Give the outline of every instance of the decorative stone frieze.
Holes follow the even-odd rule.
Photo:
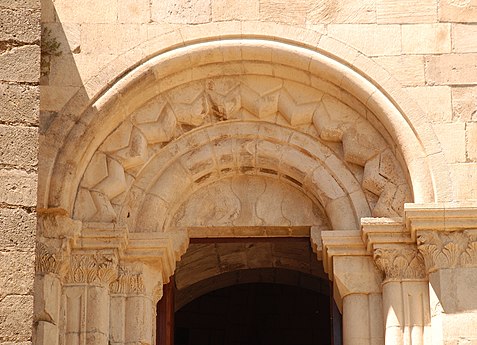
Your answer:
[[[71,256],[69,269],[65,279],[69,283],[108,284],[115,280],[117,276],[117,259],[115,255],[108,253],[97,253],[93,254],[75,254]]]
[[[126,295],[135,294],[143,294],[145,291],[144,278],[141,273],[135,273],[131,272],[124,268],[120,268],[120,271],[117,279],[110,284],[110,292],[113,294],[122,294]]]
[[[422,256],[414,245],[399,245],[397,246],[381,247],[374,249],[373,255],[376,265],[385,275],[385,281],[420,280],[427,279]]]
[[[430,273],[440,269],[462,267],[477,267],[477,229],[475,230],[470,230],[450,232],[436,231],[428,231],[418,232],[417,238],[418,250],[422,253],[428,272]]]

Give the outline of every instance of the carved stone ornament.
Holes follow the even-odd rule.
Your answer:
[[[395,280],[399,281],[406,280],[421,280],[426,278],[426,274],[423,259],[416,247],[409,245],[400,245],[400,246],[385,248],[378,248],[374,250],[374,259],[377,266],[385,275],[385,281],[390,281]]]
[[[427,270],[430,272],[445,268],[468,267],[477,267],[477,232],[475,231],[461,231],[449,232],[431,231],[419,232],[417,239],[418,248],[424,258]]]
[[[37,242],[36,249],[36,254],[35,269],[36,273],[44,274],[49,273],[59,274],[61,267],[61,256],[59,253],[55,253],[50,247],[41,242]]]
[[[120,269],[119,275],[117,279],[110,284],[110,290],[112,294],[123,294],[127,295],[136,294],[143,294],[145,291],[144,279],[142,273],[132,273],[125,269]]]
[[[65,280],[69,283],[88,283],[109,284],[117,278],[117,259],[115,255],[109,254],[95,253],[97,254],[75,254],[71,256],[70,267]]]

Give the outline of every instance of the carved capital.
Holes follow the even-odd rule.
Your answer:
[[[389,246],[376,248],[374,251],[374,258],[376,265],[385,275],[385,281],[421,280],[426,278],[426,275],[424,263],[422,256],[414,245],[397,245],[395,246]]]
[[[145,293],[144,277],[143,277],[142,273],[136,273],[132,272],[125,268],[121,267],[119,271],[118,278],[110,284],[110,290],[112,294],[123,294],[127,295],[136,294],[141,294]]]
[[[110,253],[106,254],[99,252],[100,253],[88,254],[75,254],[71,256],[69,270],[66,277],[66,281],[69,283],[89,283],[104,284],[108,285],[117,278],[117,260],[116,256]]]
[[[424,258],[427,270],[430,273],[443,268],[470,267],[477,267],[477,230],[467,230],[463,231],[448,232],[438,231],[428,231],[418,232],[417,240],[418,248]]]
[[[37,242],[36,250],[35,272],[38,274],[48,274],[46,273],[60,274],[62,263],[62,257],[61,252],[55,252],[52,248],[41,242]]]

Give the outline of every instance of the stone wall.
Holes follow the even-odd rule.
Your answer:
[[[39,104],[40,49],[40,0],[2,0],[0,6],[0,225],[0,344],[31,344],[32,332],[34,263],[36,219],[37,187]]]

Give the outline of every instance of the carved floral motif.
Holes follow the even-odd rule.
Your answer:
[[[38,242],[36,248],[36,256],[35,269],[36,273],[44,274],[49,273],[59,274],[61,266],[61,258],[59,254],[52,251],[50,247],[41,242]]]
[[[374,259],[378,268],[385,273],[385,281],[396,280],[410,280],[425,279],[426,275],[423,259],[416,247],[409,245],[400,245],[400,246],[385,248],[377,248],[374,252]]]
[[[419,232],[417,240],[419,250],[423,255],[428,271],[431,272],[444,268],[467,267],[477,267],[477,234],[475,230],[473,231],[467,231],[445,232],[431,231]]]
[[[127,294],[125,295],[134,294],[141,294],[145,292],[144,279],[142,273],[132,273],[125,269],[120,269],[120,272],[118,278],[110,284],[110,290],[112,294]]]
[[[76,254],[71,257],[70,266],[66,279],[70,283],[95,283],[108,284],[117,278],[117,260],[114,255],[108,254],[97,253],[92,255],[90,254],[80,255],[82,254]]]

